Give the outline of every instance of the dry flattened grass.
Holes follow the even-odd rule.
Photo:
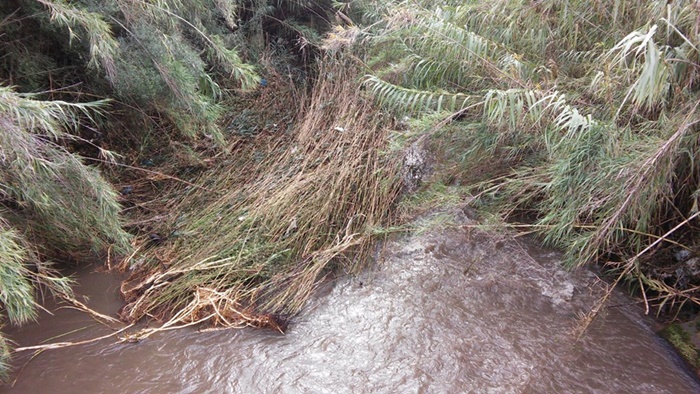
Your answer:
[[[135,270],[122,289],[128,303],[122,311],[123,319],[134,321],[146,316],[169,319],[167,327],[207,321],[215,325],[232,326],[248,325],[270,327],[284,331],[286,318],[297,313],[311,295],[318,284],[332,268],[353,272],[363,265],[379,227],[388,225],[400,185],[397,174],[401,162],[385,154],[388,133],[387,120],[357,90],[355,66],[335,58],[324,62],[309,100],[300,105],[300,115],[293,138],[262,138],[268,145],[237,157],[203,176],[199,183],[214,193],[201,188],[183,188],[181,202],[173,207],[168,222],[172,236],[164,245],[147,249],[141,257],[152,261]]]

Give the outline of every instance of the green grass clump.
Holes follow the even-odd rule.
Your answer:
[[[659,332],[659,335],[668,341],[690,365],[696,369],[700,369],[700,355],[697,348],[693,343],[689,333],[684,328],[677,324],[672,324]]]

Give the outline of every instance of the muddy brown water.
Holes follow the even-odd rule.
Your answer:
[[[17,355],[14,385],[0,388],[1,392],[32,393],[499,393],[699,393],[700,386],[671,350],[653,333],[651,321],[643,316],[639,307],[622,305],[632,301],[619,294],[579,343],[572,336],[579,315],[591,307],[600,291],[591,272],[570,273],[559,268],[558,256],[521,241],[508,241],[462,229],[448,229],[411,236],[387,245],[376,268],[358,277],[339,279],[315,298],[295,321],[286,335],[256,330],[229,330],[202,333],[185,329],[160,334],[137,343],[116,343],[112,340],[44,352],[29,360],[30,355]],[[35,344],[43,340],[84,340],[109,332],[80,312],[63,309],[11,335],[21,345]],[[89,304],[101,312],[113,313],[122,305],[117,294],[117,278],[88,270],[79,273],[79,294],[91,294]]]

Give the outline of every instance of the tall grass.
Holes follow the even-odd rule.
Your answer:
[[[224,137],[217,121],[224,110],[218,103],[226,89],[248,90],[257,86],[260,79],[255,67],[241,58],[239,51],[241,36],[234,33],[238,1],[226,0],[147,1],[143,0],[91,1],[38,0],[27,2],[0,2],[0,21],[8,27],[0,39],[5,55],[0,63],[0,78],[8,78],[23,91],[52,90],[52,94],[61,97],[75,90],[100,97],[113,97],[126,118],[150,120],[141,122],[148,125],[154,122],[173,127],[182,136],[206,136],[222,144]],[[100,130],[97,134],[101,136],[112,130]]]
[[[700,276],[662,276],[653,272],[678,269],[670,259],[650,260],[653,253],[681,246],[694,251],[698,188],[697,154],[700,62],[699,10],[695,1],[600,1],[525,2],[501,0],[492,2],[458,2],[406,1],[380,5],[371,1],[363,2],[373,23],[365,32],[370,70],[364,82],[378,103],[397,114],[429,119],[444,110],[459,116],[444,117],[457,120],[451,130],[463,130],[462,137],[470,147],[460,154],[465,173],[489,160],[501,171],[496,178],[474,185],[474,193],[498,208],[503,216],[524,211],[536,219],[531,228],[541,234],[546,242],[566,250],[570,265],[579,265],[599,260],[642,289],[654,289],[662,303],[671,300],[700,302],[697,292]]]
[[[70,299],[70,282],[51,269],[50,258],[80,261],[87,250],[118,253],[129,251],[131,237],[123,230],[117,194],[95,166],[89,166],[77,152],[91,156],[91,162],[116,163],[110,149],[126,149],[144,141],[168,139],[180,148],[179,154],[201,163],[192,146],[198,142],[222,155],[225,142],[224,101],[260,86],[261,78],[251,61],[260,53],[250,50],[254,37],[263,48],[285,42],[290,36],[302,43],[305,34],[318,36],[332,10],[330,2],[245,2],[237,0],[88,0],[0,1],[0,129],[0,307],[11,323],[21,324],[36,317],[35,291],[41,287]],[[138,156],[131,164],[148,161],[161,152],[140,146],[126,156]],[[314,13],[305,29],[292,22],[293,15],[304,15],[313,7]],[[0,373],[4,372],[9,346],[0,334]],[[253,38],[250,25],[258,26]]]
[[[114,190],[96,170],[84,164],[79,157],[66,151],[65,143],[81,139],[73,134],[82,121],[88,121],[105,106],[106,102],[78,103],[39,100],[36,95],[20,94],[8,87],[0,86],[0,219],[0,305],[12,324],[22,324],[36,317],[36,289],[40,287],[63,297],[71,297],[70,281],[53,270],[47,256],[76,256],[87,250],[124,252],[129,249],[129,236],[121,229],[120,208]],[[7,341],[0,336],[0,374],[6,365]],[[110,152],[103,151],[106,158]]]
[[[134,321],[146,315],[169,319],[166,326],[207,321],[213,325],[234,326],[242,325],[265,326],[284,331],[286,318],[297,313],[323,278],[334,268],[354,272],[363,265],[370,250],[377,227],[388,225],[392,205],[398,192],[397,163],[385,154],[388,120],[365,99],[357,88],[358,67],[350,59],[327,57],[323,62],[309,99],[297,108],[301,113],[292,138],[281,138],[244,160],[240,157],[205,175],[207,190],[183,190],[185,196],[175,208],[169,222],[171,234],[178,234],[165,244],[144,253],[152,261],[134,272],[123,288],[128,304],[123,311],[123,318]]]

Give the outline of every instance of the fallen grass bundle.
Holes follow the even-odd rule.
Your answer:
[[[300,108],[301,114],[293,138],[276,138],[266,148],[233,159],[203,177],[201,183],[214,192],[196,188],[183,188],[181,202],[173,208],[168,222],[170,238],[163,245],[147,248],[141,257],[145,262],[133,272],[122,288],[127,304],[122,311],[122,318],[132,322],[146,316],[169,320],[163,328],[207,322],[213,325],[232,327],[243,325],[269,327],[282,331],[286,328],[286,318],[298,312],[323,278],[334,268],[350,272],[359,270],[370,250],[378,228],[388,224],[400,183],[397,176],[398,162],[385,155],[388,128],[386,119],[361,96],[356,84],[357,70],[351,62],[337,59],[324,60],[310,99]]]

